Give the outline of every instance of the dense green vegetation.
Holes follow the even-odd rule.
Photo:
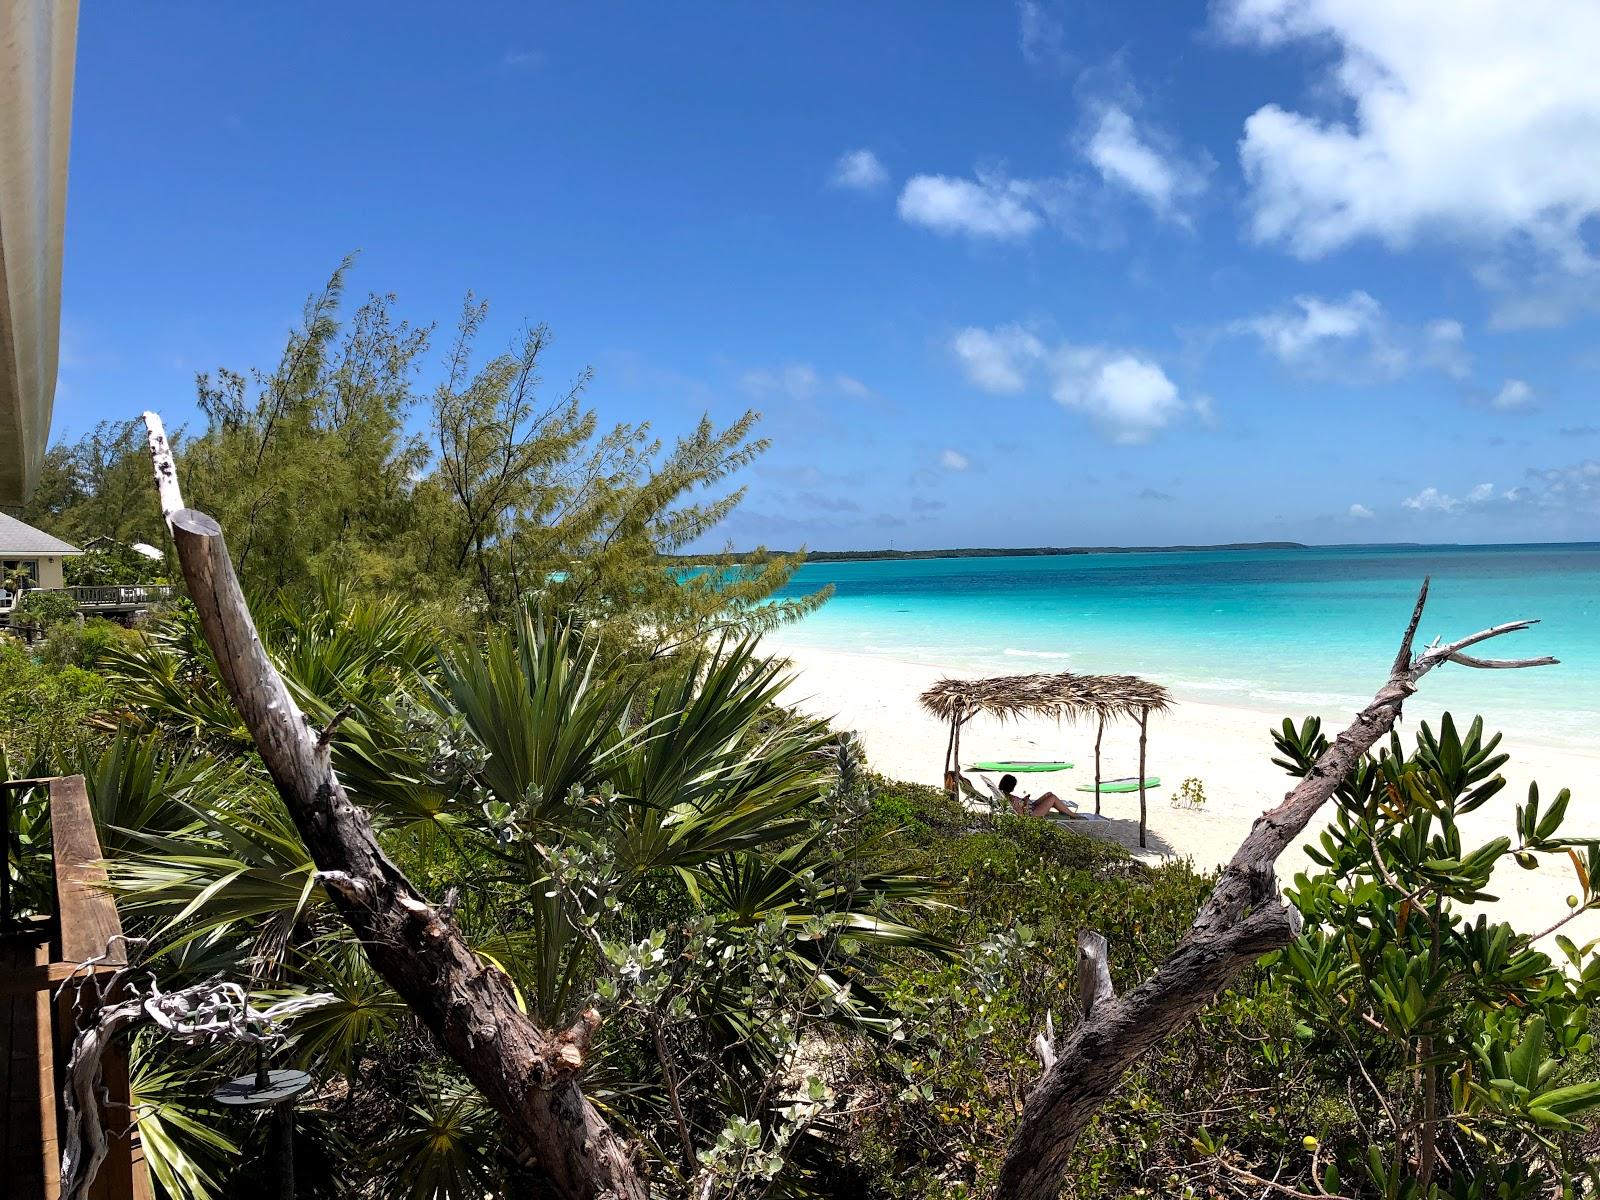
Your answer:
[[[329,591],[318,601],[263,610],[263,636],[311,713],[352,706],[333,748],[344,780],[377,821],[393,859],[435,895],[459,888],[455,914],[483,955],[513,976],[531,1008],[557,1021],[593,998],[606,1014],[592,1092],[645,1145],[658,1191],[674,1195],[691,1162],[715,1164],[722,1193],[904,1197],[985,1193],[1038,1064],[1029,1046],[1046,1014],[1071,1027],[1077,928],[1105,932],[1119,985],[1151,972],[1182,934],[1211,884],[1182,862],[1150,869],[1114,846],[1046,823],[968,812],[937,790],[871,776],[850,741],[772,707],[777,671],[736,645],[682,663],[646,690],[630,667],[599,660],[573,635],[534,624],[447,647],[404,605]],[[1302,939],[1218,1000],[1127,1080],[1080,1145],[1065,1195],[1259,1195],[1261,1176],[1316,1194],[1413,1197],[1424,1071],[1448,1120],[1435,1185],[1440,1196],[1542,1196],[1585,1173],[1583,1113],[1600,1098],[1588,1024],[1600,981],[1592,949],[1565,944],[1567,973],[1502,926],[1439,909],[1439,950],[1433,950],[1432,895],[1475,895],[1497,857],[1577,853],[1587,872],[1593,844],[1561,840],[1565,800],[1523,809],[1518,829],[1483,849],[1461,848],[1453,820],[1496,791],[1494,742],[1448,724],[1352,775],[1318,853],[1327,861],[1290,893],[1309,919]],[[152,940],[148,960],[168,987],[221,972],[266,989],[301,988],[337,998],[291,1026],[281,1056],[314,1071],[321,1086],[300,1110],[304,1195],[517,1195],[536,1185],[493,1118],[346,939],[211,670],[190,618],[179,609],[135,639],[114,635],[87,651],[103,674],[8,651],[34,682],[49,679],[74,731],[36,750],[86,776],[129,925]],[[136,1064],[155,1165],[174,1196],[243,1195],[264,1178],[262,1131],[207,1104],[206,1088],[249,1065],[239,1048],[197,1050],[143,1037]],[[1321,736],[1312,724],[1277,735],[1286,765],[1303,771]],[[39,803],[23,813],[24,850],[38,854],[45,833]],[[1388,779],[1416,802],[1390,809]],[[103,713],[104,732],[82,736],[88,713]]]
[[[970,812],[937,790],[875,776],[852,736],[782,708],[783,665],[763,657],[756,635],[813,604],[764,604],[799,563],[792,555],[686,573],[675,556],[715,527],[741,494],[728,478],[760,451],[750,418],[660,446],[641,428],[602,429],[577,389],[541,400],[542,328],[477,368],[470,355],[484,310],[469,302],[435,389],[415,384],[432,330],[409,327],[380,296],[341,319],[341,270],[271,371],[201,379],[204,428],[180,440],[188,499],[221,517],[264,643],[395,865],[451,915],[484,963],[510,977],[528,1014],[564,1029],[592,1004],[601,1017],[583,1089],[633,1142],[654,1193],[666,1197],[988,1195],[1039,1067],[1034,1039],[1077,1021],[1077,931],[1103,932],[1119,990],[1152,973],[1185,933],[1213,882],[1183,861],[1148,867],[1114,845],[1038,820]],[[1238,981],[1127,1076],[1078,1144],[1063,1195],[1508,1200],[1591,1195],[1599,1185],[1590,1123],[1600,1092],[1590,1024],[1600,985],[1596,950],[1558,937],[1559,963],[1509,926],[1464,911],[1502,868],[1572,872],[1571,914],[1600,908],[1600,845],[1564,831],[1570,796],[1531,794],[1502,838],[1466,845],[1458,821],[1501,791],[1498,739],[1447,718],[1357,764],[1287,896],[1306,920],[1299,938]],[[191,606],[180,602],[136,630],[42,614],[43,644],[0,641],[0,764],[12,775],[83,774],[125,922],[163,989],[223,976],[265,995],[318,994],[327,1001],[276,1031],[273,1059],[308,1069],[317,1083],[296,1110],[302,1197],[542,1197],[541,1170],[352,942],[222,685]],[[133,1045],[141,1130],[161,1190],[178,1200],[276,1194],[267,1124],[212,1105],[209,1089],[253,1065],[240,1044],[191,1045],[144,1031]],[[131,425],[57,448],[30,519],[69,539],[108,538],[84,575],[115,582],[147,570],[119,545],[165,543]],[[48,905],[48,818],[38,789],[18,804],[8,854],[24,907]],[[1318,725],[1285,723],[1261,749],[1301,776],[1327,745]]]
[[[488,306],[470,297],[435,362],[436,326],[416,326],[397,315],[395,297],[375,294],[346,312],[347,261],[311,299],[274,368],[249,371],[223,369],[196,380],[203,426],[174,434],[186,500],[222,522],[239,576],[253,592],[306,595],[328,577],[362,594],[404,595],[449,628],[468,629],[531,605],[625,640],[649,627],[652,654],[719,630],[768,628],[806,612],[821,598],[770,601],[799,563],[799,555],[765,555],[753,566],[724,553],[698,556],[709,568],[682,579],[668,558],[707,538],[744,496],[732,478],[765,450],[753,411],[723,428],[706,419],[668,444],[643,425],[604,426],[584,401],[589,374],[552,393],[540,371],[552,336],[544,326],[529,327],[503,352],[483,357],[477,347]],[[167,546],[149,475],[143,428],[132,419],[52,448],[23,520],[80,545],[95,537]]]

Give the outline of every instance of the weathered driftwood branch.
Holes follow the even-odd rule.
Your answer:
[[[1037,1034],[1032,1045],[1035,1052],[1041,1061],[1042,1068],[1047,1072],[1054,1064],[1057,1057],[1055,1047],[1055,1033],[1052,1013],[1047,1009],[1044,1030]]]
[[[332,768],[328,757],[261,646],[216,520],[183,506],[172,459],[158,415],[145,417],[161,500],[191,598],[224,682],[314,862],[326,891],[378,973],[390,984],[535,1156],[554,1193],[563,1197],[643,1199],[647,1194],[628,1143],[614,1132],[582,1093],[578,1081],[599,1015],[588,1011],[566,1031],[546,1029],[519,1010],[510,978],[474,954],[452,921],[435,910],[381,850],[365,812],[350,801]]]
[[[1445,662],[1504,669],[1552,665],[1555,658],[1484,661],[1461,653],[1470,646],[1531,626],[1533,621],[1518,621],[1496,626],[1448,644],[1434,643],[1417,655],[1412,648],[1429,591],[1425,580],[1387,682],[1279,805],[1260,816],[1224,871],[1192,927],[1162,966],[1123,998],[1098,991],[1086,1000],[1087,1012],[1025,1102],[1021,1123],[1009,1148],[999,1180],[998,1194],[1010,1200],[1040,1200],[1056,1196],[1068,1159],[1081,1132],[1130,1066],[1146,1051],[1167,1036],[1263,954],[1283,946],[1299,933],[1299,915],[1277,897],[1274,864],[1365,753],[1390,731],[1422,677]],[[1083,960],[1080,956],[1080,989],[1084,988]]]
[[[162,992],[154,977],[130,964],[106,977],[93,971],[103,958],[85,961],[61,984],[57,997],[69,987],[93,992],[93,1001],[81,1006],[95,1015],[77,1034],[70,1052],[62,1094],[67,1121],[62,1141],[61,1194],[65,1200],[86,1200],[109,1149],[101,1100],[103,1089],[102,1059],[118,1037],[135,1025],[151,1021],[171,1036],[193,1044],[271,1041],[275,1024],[335,999],[327,995],[295,996],[262,1009],[254,1007],[246,990],[236,983],[214,980],[172,992]],[[148,975],[143,994],[131,980],[135,972]]]
[[[1107,938],[1097,932],[1081,929],[1077,937],[1079,998],[1081,1016],[1088,1018],[1096,1006],[1114,998],[1114,990],[1109,971]]]

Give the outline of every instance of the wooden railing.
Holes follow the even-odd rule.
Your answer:
[[[70,587],[65,589],[76,601],[81,609],[102,608],[106,607],[119,608],[144,607],[172,599],[178,592],[173,585],[112,585],[92,587]]]
[[[60,1151],[57,1135],[63,1124],[59,1084],[82,1014],[76,988],[59,986],[91,959],[103,960],[92,970],[107,975],[126,965],[120,920],[114,901],[105,889],[106,872],[83,777],[74,776],[40,780],[0,780],[0,816],[4,816],[4,861],[0,863],[0,1087],[0,1116],[4,1137],[0,1150],[0,1194],[58,1199],[60,1192]],[[53,864],[53,913],[19,918],[13,911],[9,858],[12,839],[11,813],[16,795],[41,785],[48,788]],[[153,1192],[129,1105],[128,1065],[124,1048],[115,1047],[103,1061],[109,1111],[127,1115],[128,1132],[116,1131],[109,1144],[109,1153],[90,1191],[91,1200],[149,1200]]]
[[[16,592],[0,588],[0,610],[8,611],[26,595],[34,591],[59,592],[70,596],[81,611],[131,611],[173,599],[179,594],[175,585],[139,584],[133,585],[77,586],[58,589],[33,589],[29,592]]]

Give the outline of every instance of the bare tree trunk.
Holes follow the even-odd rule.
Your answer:
[[[1047,1200],[1056,1196],[1069,1158],[1084,1127],[1138,1057],[1165,1038],[1264,953],[1281,947],[1299,933],[1300,917],[1277,897],[1274,864],[1363,755],[1394,726],[1404,703],[1427,672],[1447,661],[1483,669],[1551,665],[1556,659],[1482,660],[1464,654],[1466,647],[1533,625],[1523,620],[1497,626],[1446,645],[1435,644],[1413,657],[1413,643],[1429,590],[1425,580],[1387,682],[1280,804],[1260,816],[1224,871],[1191,928],[1162,966],[1122,999],[1097,990],[1086,1013],[1026,1101],[1021,1121],[1002,1168],[996,1193],[1008,1200]]]
[[[1139,757],[1138,764],[1139,780],[1138,784],[1140,816],[1139,823],[1139,846],[1145,849],[1147,834],[1147,792],[1145,779],[1146,765],[1148,708],[1141,708],[1139,719]]]
[[[1418,1167],[1418,1183],[1420,1194],[1427,1195],[1437,1160],[1437,1138],[1439,1113],[1438,1064],[1431,1061],[1435,1050],[1431,1021],[1419,1040],[1417,1053],[1421,1065],[1421,1084],[1423,1100],[1422,1124],[1419,1134]],[[1430,910],[1431,942],[1431,969],[1437,969],[1441,948],[1440,924],[1442,917],[1442,900],[1435,894]]]
[[[351,802],[332,769],[327,749],[319,743],[261,645],[215,520],[181,505],[175,470],[159,417],[146,413],[157,483],[188,588],[221,675],[312,858],[323,886],[375,969],[398,993],[506,1122],[528,1144],[556,1194],[566,1198],[644,1200],[648,1192],[636,1169],[632,1148],[612,1130],[583,1094],[578,1082],[600,1014],[590,1009],[565,1031],[545,1029],[519,1010],[510,978],[472,953],[452,920],[432,907],[381,850],[365,812]]]
[[[953,717],[946,747],[943,778],[945,788],[952,799],[959,799],[960,793],[958,776],[959,768],[953,761],[953,756],[957,727]]]
[[[1101,785],[1102,779],[1101,750],[1105,721],[1103,713],[1098,720],[1095,748],[1095,814],[1101,814]]]

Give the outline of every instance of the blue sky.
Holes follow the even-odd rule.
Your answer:
[[[833,548],[1234,541],[1536,541],[1600,537],[1600,71],[1600,7],[1587,0],[1220,0],[1205,4],[996,2],[978,4],[536,5],[85,4],[79,31],[57,435],[156,407],[174,424],[193,416],[195,371],[269,364],[305,298],[347,251],[361,251],[352,289],[396,292],[405,316],[449,323],[469,288],[494,304],[485,348],[500,348],[524,320],[548,321],[557,339],[545,376],[556,385],[593,365],[592,400],[606,420],[649,420],[664,434],[759,407],[774,448],[749,476],[749,500],[723,533],[736,544]]]

